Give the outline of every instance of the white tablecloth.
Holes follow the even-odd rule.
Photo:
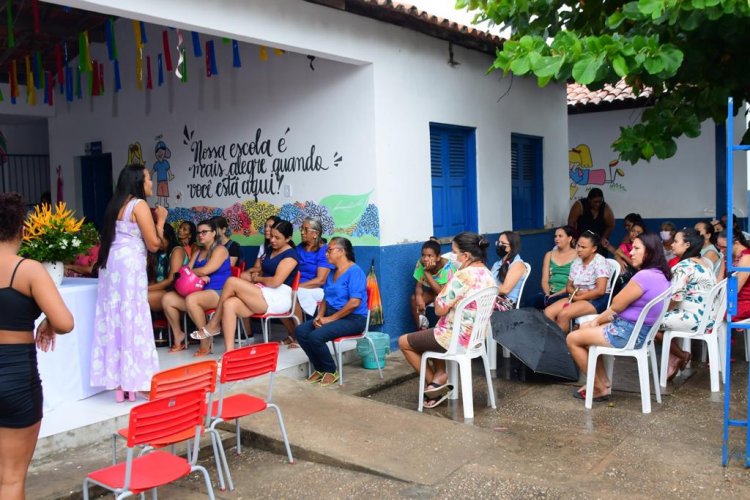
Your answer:
[[[38,351],[38,365],[43,387],[44,403],[44,413],[51,411],[64,402],[81,400],[104,390],[104,387],[90,387],[89,382],[91,349],[94,332],[93,326],[97,293],[97,280],[89,278],[65,278],[59,288],[64,301],[73,316],[75,325],[70,333],[56,336],[55,351],[45,352]]]

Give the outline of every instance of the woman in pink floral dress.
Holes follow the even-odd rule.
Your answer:
[[[153,339],[153,331],[147,295],[146,251],[157,251],[163,236],[163,230],[167,215],[166,208],[157,206],[153,216],[145,198],[152,195],[152,182],[146,169],[141,165],[127,165],[120,173],[115,193],[106,210],[101,238],[98,266],[100,270],[95,317],[95,335],[93,344],[90,382],[92,386],[103,386],[110,390],[114,389],[117,402],[123,402],[126,391],[130,400],[134,402],[137,391],[149,391],[151,376],[159,369],[158,358]]]

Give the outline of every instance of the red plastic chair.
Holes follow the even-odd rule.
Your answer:
[[[208,395],[208,405],[212,404],[217,381],[218,363],[214,360],[207,360],[199,362],[180,366],[158,372],[152,376],[150,390],[150,401],[165,399],[184,392],[199,390]],[[147,443],[147,448],[162,448],[192,439],[193,433],[189,430],[171,435],[161,439],[156,439]],[[113,464],[116,464],[116,441],[118,437],[126,438],[130,429],[124,428],[113,434]],[[214,456],[219,476],[220,490],[225,488],[224,480],[220,468],[221,452],[214,447]],[[207,415],[204,425],[208,425],[209,421]],[[191,451],[188,447],[188,457]]]
[[[265,343],[268,343],[269,336],[270,320],[273,319],[283,319],[290,318],[294,320],[297,325],[299,325],[299,319],[294,313],[297,300],[297,293],[299,286],[300,278],[300,274],[299,270],[296,274],[291,287],[292,291],[291,306],[289,311],[282,313],[269,313],[252,315],[251,318],[260,319]]]
[[[369,343],[375,357],[376,363],[381,380],[384,378],[380,364],[378,354],[373,341],[367,334],[369,330],[370,317],[370,313],[372,306],[372,298],[368,293],[368,310],[365,330],[361,333],[356,335],[344,336],[336,338],[331,341],[333,348],[339,374],[339,385],[343,385],[343,377],[342,344],[345,342],[350,342],[362,339],[366,339]]]
[[[113,492],[119,499],[151,490],[155,491],[158,487],[171,483],[196,471],[202,472],[210,500],[215,498],[210,478],[206,469],[197,464],[200,437],[204,429],[204,416],[206,411],[205,392],[201,390],[195,390],[148,402],[131,409],[127,434],[128,455],[125,462],[106,467],[89,473],[83,482],[83,500],[89,500],[89,488],[91,484],[98,485]],[[134,447],[158,441],[168,440],[172,435],[190,433],[194,440],[192,459],[187,459],[165,451],[153,451],[139,457],[134,458]]]
[[[239,418],[258,413],[270,408],[276,412],[289,461],[293,464],[293,457],[280,408],[271,402],[274,375],[276,370],[279,351],[279,343],[266,343],[242,347],[223,354],[220,378],[221,383],[218,394],[218,400],[211,405],[211,423],[207,431],[212,439],[212,445],[220,449],[229,489],[233,490],[233,484],[224,452],[221,438],[216,428],[221,423],[235,419],[236,429],[236,442],[237,454],[241,453]],[[270,379],[268,391],[268,398],[264,399],[244,393],[235,394],[228,396],[223,395],[228,383],[259,377],[270,373]]]

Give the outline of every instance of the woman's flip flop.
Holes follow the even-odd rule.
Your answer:
[[[429,400],[424,403],[424,407],[430,409],[434,408],[440,405],[445,401],[446,401],[448,397],[448,393],[446,393],[438,399],[436,400]]]
[[[434,382],[431,382],[428,387],[424,392],[424,396],[429,399],[435,399],[440,397],[452,391],[453,390],[453,386],[447,383],[441,385]]]
[[[193,331],[190,335],[191,338],[195,340],[202,340],[210,338],[217,335],[221,334],[221,330],[214,332],[210,332],[203,326],[201,329]]]

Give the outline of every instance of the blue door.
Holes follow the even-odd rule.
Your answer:
[[[543,193],[543,187],[542,138],[515,134],[511,135],[511,168],[512,190],[512,220],[513,230],[536,229],[544,226],[543,213],[544,204]]]
[[[430,123],[432,193],[433,203],[433,234],[438,237],[448,237],[464,231],[477,231],[477,221],[475,167],[475,130],[470,128]]]
[[[80,157],[83,213],[87,221],[93,222],[97,229],[101,231],[105,210],[113,194],[112,161],[110,152],[105,154],[85,156]]]

